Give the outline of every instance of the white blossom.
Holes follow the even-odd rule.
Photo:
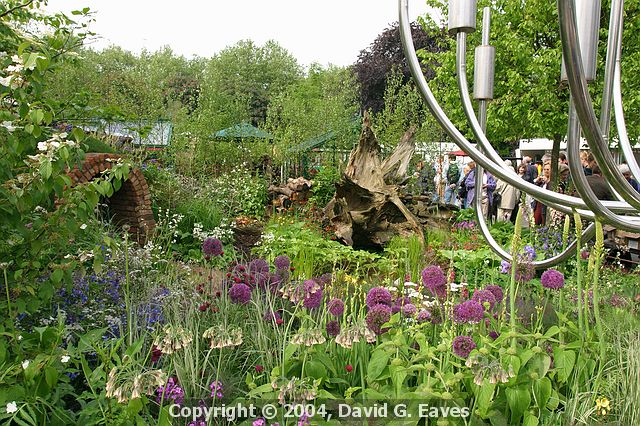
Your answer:
[[[28,360],[26,360],[22,362],[22,365],[21,363],[23,369],[26,370],[28,367],[30,363],[30,361]]]
[[[7,129],[8,132],[13,132],[16,128],[12,123],[11,121],[3,121],[0,125],[1,126]]]
[[[87,224],[85,224],[83,223],[80,227],[81,230],[85,230],[87,228]]]
[[[10,414],[17,412],[17,403],[14,401],[13,401],[6,404],[6,411],[9,415]]]
[[[64,363],[68,363],[70,359],[70,356],[66,355],[65,355],[61,357],[61,362]]]

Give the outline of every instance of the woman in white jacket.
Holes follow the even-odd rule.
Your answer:
[[[496,180],[498,181],[495,193],[500,194],[501,200],[497,210],[497,221],[509,221],[511,217],[513,210],[518,202],[520,195],[520,191],[513,186],[502,180]],[[510,160],[505,160],[505,165],[515,171]]]

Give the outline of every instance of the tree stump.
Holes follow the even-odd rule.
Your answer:
[[[421,224],[400,199],[399,194],[399,185],[407,181],[406,171],[415,149],[413,138],[416,128],[411,128],[404,134],[394,152],[384,162],[380,158],[380,147],[372,130],[369,115],[365,114],[362,131],[358,146],[351,152],[347,167],[340,182],[336,184],[336,193],[325,209],[325,215],[333,227],[337,240],[356,248],[380,250],[392,238],[398,235],[405,236],[416,235],[424,242]]]

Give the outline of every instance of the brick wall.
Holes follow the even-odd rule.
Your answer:
[[[129,173],[128,181],[123,182],[121,188],[110,197],[107,203],[114,222],[117,226],[129,225],[129,231],[138,242],[144,242],[146,235],[156,227],[151,206],[151,198],[148,185],[140,169],[132,169]],[[75,168],[68,173],[72,180],[74,185],[88,182],[99,176],[103,171],[111,168],[113,163],[106,159],[119,159],[121,155],[104,153],[88,153],[81,168]]]

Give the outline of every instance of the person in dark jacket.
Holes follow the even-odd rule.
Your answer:
[[[621,164],[617,166],[619,167],[618,168],[621,173],[629,183],[636,191],[640,192],[640,185],[632,176],[629,166],[626,164]]]
[[[603,177],[599,168],[600,167],[596,164],[591,165],[592,175],[585,176],[590,187],[596,196],[599,200],[610,201],[614,200],[613,194],[607,182]]]

